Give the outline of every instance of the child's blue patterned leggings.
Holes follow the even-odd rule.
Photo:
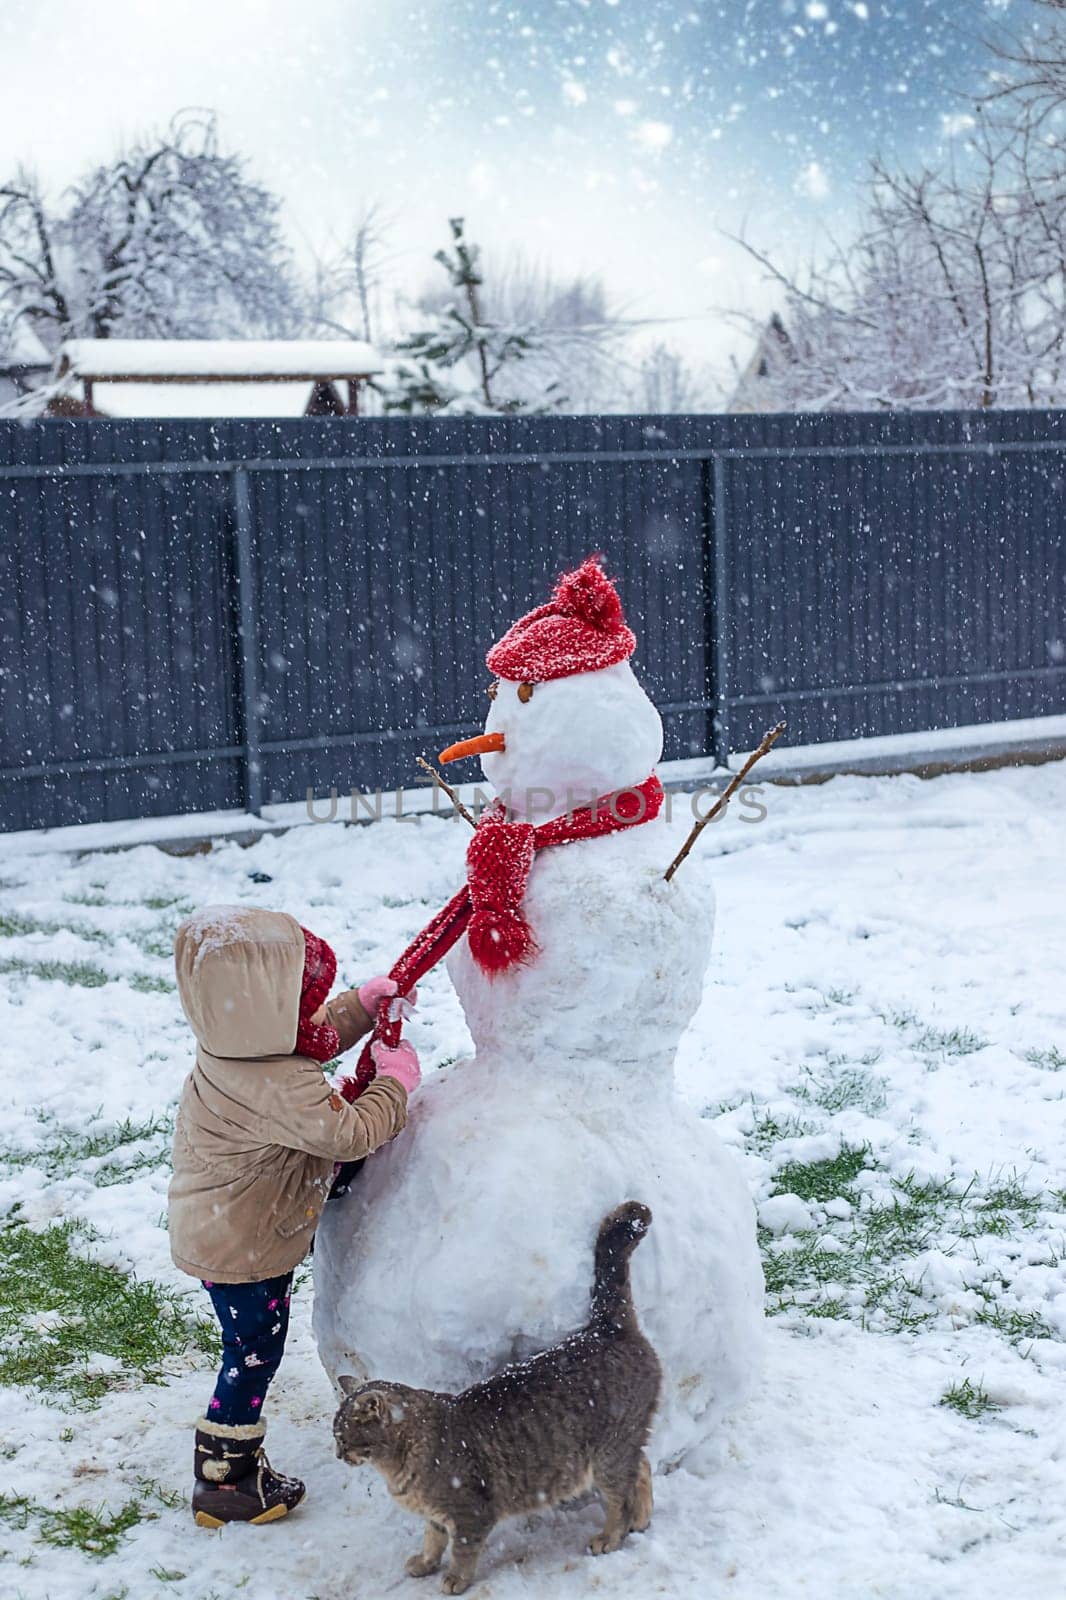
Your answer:
[[[206,1414],[211,1420],[225,1424],[242,1425],[259,1421],[268,1387],[280,1364],[288,1328],[292,1273],[262,1281],[232,1285],[204,1281],[222,1330],[223,1357],[220,1373]]]

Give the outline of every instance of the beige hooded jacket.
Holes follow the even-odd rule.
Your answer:
[[[195,1065],[184,1086],[175,1129],[169,1208],[170,1245],[175,1265],[197,1278],[226,1283],[257,1281],[287,1273],[305,1256],[331,1185],[335,1162],[361,1159],[393,1137],[406,1123],[407,1094],[395,1079],[379,1078],[350,1106],[333,1091],[318,1062],[294,1053],[305,955],[301,926],[288,914],[236,907],[215,907],[183,923],[176,936],[175,952],[179,997],[199,1045]],[[346,1050],[372,1025],[354,990],[332,1000],[326,1011]]]

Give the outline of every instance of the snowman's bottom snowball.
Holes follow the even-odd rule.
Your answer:
[[[523,1083],[515,1068],[482,1056],[439,1073],[417,1096],[406,1134],[370,1158],[346,1199],[328,1204],[316,1239],[314,1328],[322,1361],[334,1382],[344,1372],[455,1392],[581,1326],[587,1318],[596,1230],[606,1212],[630,1197],[651,1205],[653,1228],[632,1257],[634,1294],[640,1320],[664,1367],[664,1387],[650,1449],[657,1465],[676,1460],[710,1441],[718,1420],[746,1396],[759,1362],[763,1290],[752,1203],[735,1161],[710,1128],[674,1095],[583,1094],[582,1073],[574,1071],[569,1097],[550,1085]]]

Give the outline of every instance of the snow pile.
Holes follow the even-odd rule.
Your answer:
[[[316,1331],[326,1369],[456,1390],[562,1337],[587,1318],[593,1241],[602,1216],[626,1197],[640,1199],[652,1208],[653,1228],[633,1258],[634,1301],[665,1370],[664,1391],[652,1444],[655,1460],[669,1461],[700,1445],[749,1389],[760,1347],[762,1286],[751,1202],[735,1157],[673,1089],[673,1065],[679,1041],[699,1002],[710,945],[714,901],[677,880],[665,886],[667,831],[651,822],[630,832],[541,852],[535,863],[524,905],[541,952],[532,964],[490,980],[479,970],[462,940],[448,963],[478,1053],[436,1075],[416,1100],[407,1136],[373,1159],[345,1201],[327,1209],[316,1247]]]

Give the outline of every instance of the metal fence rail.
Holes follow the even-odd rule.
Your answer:
[[[804,743],[1037,715],[1066,709],[1066,426],[1060,412],[856,417],[667,417],[241,422],[0,424],[0,829],[302,800],[308,788],[370,789],[413,782],[415,756],[483,720],[484,650],[513,616],[541,599],[556,572],[596,548],[606,554],[641,642],[635,665],[664,715],[668,757],[750,748],[765,722],[787,714],[791,741]]]

